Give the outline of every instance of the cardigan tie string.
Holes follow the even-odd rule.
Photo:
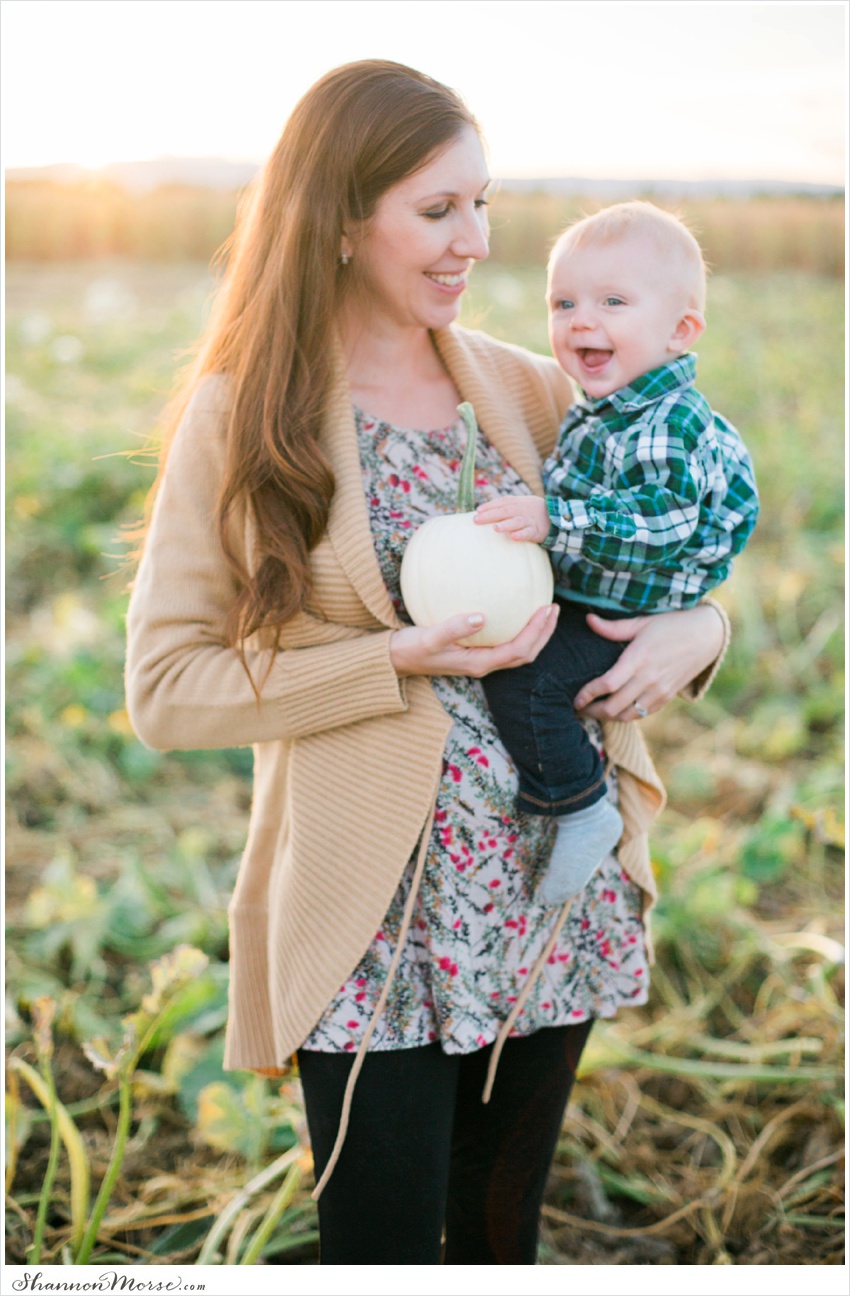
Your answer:
[[[405,907],[396,946],[385,983],[359,1047],[345,1088],[339,1126],[335,1143],[328,1162],[312,1194],[312,1199],[318,1201],[337,1163],[346,1137],[354,1088],[366,1054],[370,1040],[385,1006],[394,980],[410,925],[424,870],[436,809],[437,794],[442,774],[441,770],[428,818],[421,835],[414,874],[412,879],[410,892]]]

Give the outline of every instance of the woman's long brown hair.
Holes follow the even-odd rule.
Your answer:
[[[354,267],[339,265],[342,231],[354,231],[373,214],[381,194],[421,167],[474,120],[457,93],[409,67],[371,59],[337,68],[318,81],[297,104],[257,184],[240,206],[234,234],[222,251],[227,267],[210,320],[190,372],[167,416],[160,477],[169,443],[193,390],[205,375],[225,374],[229,390],[226,466],[218,507],[219,540],[241,586],[226,628],[227,642],[243,653],[245,639],[261,627],[272,627],[278,643],[281,625],[304,607],[310,591],[309,554],[325,532],[334,486],[332,472],[319,446],[319,432],[333,366],[335,322]],[[253,519],[256,545],[249,570],[236,557],[231,536],[231,519],[245,506]]]

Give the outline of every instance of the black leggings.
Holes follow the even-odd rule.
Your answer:
[[[540,1212],[547,1177],[578,1062],[592,1022],[577,1025],[544,1028],[529,1036],[506,1040],[489,1105],[480,1102],[492,1045],[467,1055],[447,1055],[436,1045],[367,1054],[355,1087],[347,1136],[338,1162],[319,1201],[321,1264],[439,1264],[445,1225],[445,1264],[535,1264]],[[353,1059],[349,1054],[300,1051],[299,1061],[317,1180],[326,1165],[336,1137],[345,1084]]]

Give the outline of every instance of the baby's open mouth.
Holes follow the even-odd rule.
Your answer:
[[[603,369],[613,354],[612,350],[606,350],[595,348],[582,348],[577,351],[583,366],[588,372],[594,372]]]

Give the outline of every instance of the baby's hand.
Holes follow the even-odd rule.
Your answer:
[[[499,498],[482,504],[475,510],[474,519],[477,524],[493,524],[495,530],[509,533],[511,539],[541,543],[549,533],[550,523],[545,501],[534,495],[512,495]]]

